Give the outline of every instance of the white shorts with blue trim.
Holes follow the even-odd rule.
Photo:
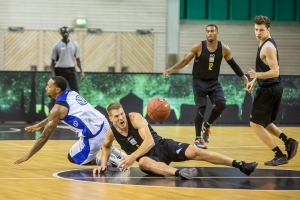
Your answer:
[[[102,129],[100,133],[96,136],[92,138],[90,138],[80,137],[78,141],[70,148],[69,153],[75,163],[80,165],[85,164],[93,160],[97,155],[101,149],[106,136],[106,133],[109,127],[109,124],[106,120]]]

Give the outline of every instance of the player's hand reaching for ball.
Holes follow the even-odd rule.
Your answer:
[[[30,158],[27,156],[28,155],[24,156],[16,161],[12,163],[15,165],[21,164],[21,163],[26,161]]]
[[[101,174],[106,172],[107,168],[107,166],[101,166],[103,165],[100,166],[93,169],[93,174]]]
[[[34,132],[42,128],[43,127],[40,127],[36,124],[34,125],[23,128],[27,131],[30,132]]]
[[[131,155],[123,156],[125,157],[121,158],[121,161],[118,167],[121,171],[126,172],[124,171],[130,170],[130,168],[133,164],[135,162],[136,158],[132,153]]]

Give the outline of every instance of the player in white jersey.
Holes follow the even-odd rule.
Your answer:
[[[15,164],[19,164],[28,160],[43,147],[56,128],[59,121],[63,122],[79,133],[79,139],[71,148],[68,154],[68,158],[70,162],[80,165],[101,165],[101,158],[96,157],[102,146],[102,144],[106,136],[106,132],[109,127],[108,121],[103,114],[102,114],[76,92],[71,90],[67,90],[67,83],[66,79],[60,76],[53,76],[48,82],[46,89],[47,95],[52,98],[56,99],[55,105],[51,110],[48,117],[44,120],[32,126],[27,127],[24,129],[30,132],[34,132],[44,127],[45,127],[43,131],[30,151],[24,156],[13,163]],[[126,154],[113,147],[111,151],[110,161],[107,167],[117,167],[120,158],[126,155]]]

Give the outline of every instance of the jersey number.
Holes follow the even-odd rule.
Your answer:
[[[212,70],[213,64],[214,63],[209,63],[209,67],[208,70]]]

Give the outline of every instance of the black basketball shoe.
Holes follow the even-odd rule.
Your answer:
[[[184,168],[179,171],[179,176],[181,179],[188,180],[193,179],[191,178],[197,176],[198,173],[196,168]]]
[[[247,175],[248,176],[254,171],[258,164],[257,162],[245,163],[243,160],[241,163],[240,171]]]
[[[286,143],[285,145],[287,153],[287,159],[290,160],[297,154],[298,145],[298,141],[295,140],[291,138],[289,138]]]
[[[280,157],[275,156],[274,159],[273,159],[270,161],[265,162],[264,164],[270,166],[276,166],[286,164],[288,163],[288,160],[286,155],[284,155]]]

